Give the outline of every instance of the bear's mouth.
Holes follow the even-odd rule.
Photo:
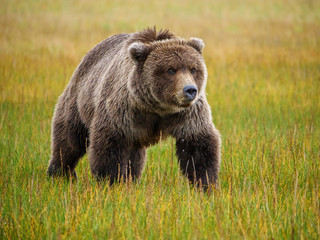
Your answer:
[[[185,108],[186,108],[190,107],[193,103],[193,101],[187,101],[189,102],[185,102],[180,105]]]
[[[178,105],[183,108],[187,108],[191,106],[192,106],[196,99],[192,99],[192,100],[184,98],[180,99],[178,99]]]
[[[181,96],[177,96],[176,101],[176,105],[178,105],[178,106],[183,108],[187,108],[193,105],[194,102],[196,101],[197,97],[195,97],[192,99],[179,95]]]

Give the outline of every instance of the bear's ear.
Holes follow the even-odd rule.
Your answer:
[[[187,45],[191,46],[192,47],[198,51],[200,53],[202,53],[202,49],[203,49],[205,45],[202,39],[198,38],[190,38],[188,42],[187,41]]]
[[[137,63],[139,63],[145,61],[147,57],[151,50],[150,46],[148,46],[145,44],[141,42],[135,42],[131,44],[128,49],[130,57]]]

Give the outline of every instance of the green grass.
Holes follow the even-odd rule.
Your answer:
[[[233,239],[320,239],[320,234],[320,96],[320,1],[234,1],[111,1],[26,1],[2,0],[0,11],[0,231],[0,239]],[[174,152],[174,139],[169,139],[149,149],[147,164],[140,183],[118,184],[110,188],[105,183],[99,184],[92,179],[87,158],[81,160],[77,169],[79,180],[75,182],[69,182],[64,179],[50,179],[45,175],[50,153],[50,125],[55,103],[84,54],[101,40],[115,33],[136,31],[154,25],[163,28],[168,28],[180,36],[187,37],[197,36],[204,39],[206,44],[204,53],[209,75],[207,93],[215,125],[222,133],[222,158],[219,189],[210,195],[193,188],[180,172]]]

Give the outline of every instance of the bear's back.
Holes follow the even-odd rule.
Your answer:
[[[120,50],[123,45],[124,42],[129,38],[130,34],[118,34],[110,37],[102,41],[93,48],[85,55],[77,69],[76,72],[77,75],[82,77],[86,74],[92,70],[92,68],[97,68],[97,66],[102,65],[98,63],[102,63],[104,64],[111,60],[112,60],[116,53]]]
[[[75,71],[69,84],[70,84],[69,88],[72,94],[76,96],[77,107],[81,118],[83,122],[87,127],[89,126],[94,112],[96,89],[99,85],[102,80],[107,68],[113,60],[117,54],[122,48],[128,38],[129,38],[130,34],[118,34],[110,37],[104,40],[97,45],[86,54],[79,65]]]

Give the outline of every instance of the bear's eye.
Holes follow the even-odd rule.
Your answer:
[[[168,74],[170,75],[174,75],[176,73],[176,69],[174,68],[169,68],[167,71]]]
[[[196,73],[196,69],[195,68],[191,68],[190,73],[191,71],[191,75],[192,74]]]

